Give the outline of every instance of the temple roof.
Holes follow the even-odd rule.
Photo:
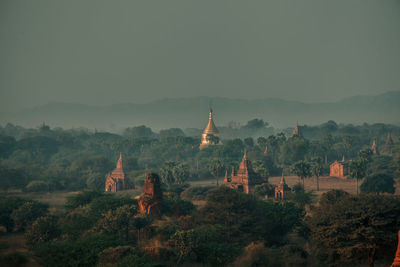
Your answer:
[[[124,179],[125,175],[124,176],[123,165],[122,153],[120,153],[120,156],[117,162],[116,168],[111,172],[110,176],[113,178]]]
[[[203,132],[203,134],[219,134],[219,133],[213,121],[212,114],[212,110],[210,107],[209,114],[209,118],[208,123]]]

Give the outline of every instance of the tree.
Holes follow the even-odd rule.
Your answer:
[[[344,194],[338,199],[332,202],[320,202],[320,205],[314,209],[311,217],[307,219],[307,224],[310,230],[310,239],[318,257],[324,261],[339,262],[343,264],[347,262],[354,263],[362,262],[368,259],[369,266],[373,266],[377,255],[388,253],[392,254],[394,250],[395,240],[398,229],[398,223],[400,220],[400,201],[399,197],[368,195],[350,196]]]
[[[254,145],[254,139],[250,137],[246,138],[245,137],[244,142],[247,147],[253,147]]]
[[[117,234],[121,238],[125,240],[130,240],[129,233],[133,226],[133,219],[137,211],[136,206],[132,205],[125,205],[114,210],[109,210],[104,216],[97,224],[94,230],[108,233]]]
[[[172,128],[168,129],[160,130],[159,134],[160,138],[174,137],[179,136],[183,136],[185,135],[183,131],[179,128]]]
[[[379,173],[366,177],[366,178],[363,182],[360,187],[361,191],[367,193],[374,193],[378,194],[380,193],[384,193],[384,192],[393,194],[395,192],[394,181],[393,177],[388,174],[383,173]]]
[[[14,222],[11,216],[14,210],[16,210],[17,209],[27,201],[23,199],[15,197],[8,197],[6,198],[0,198],[0,225],[5,227],[7,231],[7,232],[11,232],[13,230],[14,226]]]
[[[179,264],[193,252],[198,260],[208,266],[223,266],[230,262],[238,255],[239,249],[232,244],[226,237],[226,231],[220,226],[212,226],[201,226],[194,229],[186,230],[179,230],[171,237],[170,241],[175,249],[177,250],[179,256],[177,264]]]
[[[173,174],[173,170],[176,165],[176,163],[172,161],[168,161],[164,163],[162,168],[160,170],[160,175],[162,182],[168,186],[171,186],[175,181]]]
[[[49,184],[44,181],[30,181],[25,188],[26,191],[29,192],[47,192],[49,189]]]
[[[356,191],[358,195],[359,190],[358,181],[364,177],[366,172],[364,165],[360,160],[352,160],[354,161],[350,161],[348,168],[349,168],[349,174],[352,178],[356,179]]]
[[[322,159],[319,157],[313,157],[311,161],[311,174],[316,177],[316,190],[319,191],[319,178],[321,174],[322,168],[323,170],[323,166]]]
[[[11,217],[15,223],[15,227],[17,231],[23,231],[25,230],[27,226],[31,225],[36,219],[45,215],[48,211],[48,205],[35,201],[28,201],[23,204],[17,209],[12,212]]]
[[[252,166],[254,171],[262,177],[266,179],[267,179],[269,175],[268,168],[265,163],[265,161],[257,160],[256,160],[252,162]]]
[[[306,177],[310,177],[311,175],[310,167],[311,167],[309,163],[305,161],[299,161],[292,165],[291,170],[292,172],[296,174],[303,183],[303,189],[304,187],[304,180]]]
[[[170,187],[175,183],[181,185],[186,181],[189,175],[189,169],[187,165],[182,163],[177,163],[172,161],[168,161],[163,164],[163,166],[160,170],[160,176],[163,183]]]
[[[49,241],[59,236],[61,232],[59,227],[58,224],[58,218],[54,216],[47,216],[43,217],[40,217],[34,221],[32,225],[28,227],[27,231],[25,233],[25,237],[27,240],[29,244],[34,245],[38,243],[45,242]]]
[[[187,165],[182,163],[178,163],[180,164],[175,165],[172,171],[172,174],[176,183],[182,185],[187,179],[189,175],[189,169]]]
[[[223,174],[224,170],[225,170],[225,166],[221,159],[215,158],[214,160],[213,158],[209,164],[209,169],[210,173],[216,178],[217,187],[218,185],[218,177]]]
[[[210,144],[214,144],[214,145],[218,144],[220,140],[218,136],[211,134],[207,134],[206,139]]]

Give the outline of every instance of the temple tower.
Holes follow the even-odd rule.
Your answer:
[[[391,266],[392,267],[400,267],[400,231],[399,229],[398,236],[398,243],[397,250],[395,256],[395,258]]]
[[[375,138],[372,142],[372,144],[371,149],[374,155],[377,155],[378,153],[377,144],[376,146],[376,142]]]
[[[239,168],[236,173],[233,167],[232,170],[231,175],[229,178],[227,171],[225,175],[224,182],[225,186],[236,189],[243,192],[247,194],[253,190],[256,185],[260,185],[266,182],[266,177],[262,177],[258,174],[252,169],[251,162],[247,158],[246,150],[239,165]]]
[[[117,162],[116,168],[110,173],[107,176],[105,186],[105,191],[110,192],[115,192],[126,189],[125,188],[125,174],[123,170],[123,164],[122,153],[120,153],[120,156]]]
[[[202,134],[200,148],[201,149],[210,145],[216,145],[221,144],[219,131],[217,129],[213,121],[213,112],[211,108],[209,110],[209,118],[208,123],[204,130]]]
[[[294,129],[292,133],[292,136],[302,136],[302,134],[299,127],[298,122],[297,120],[296,125],[296,127]]]
[[[282,169],[282,175],[281,180],[277,187],[275,189],[275,200],[284,200],[291,191],[287,184],[286,184],[284,176],[284,172]]]

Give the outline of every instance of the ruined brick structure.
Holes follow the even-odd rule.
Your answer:
[[[348,166],[347,161],[346,163],[343,155],[342,161],[337,161],[333,162],[330,166],[330,176],[339,178],[346,179],[348,174]]]
[[[160,184],[160,179],[158,175],[154,173],[146,173],[146,176],[144,184],[144,193],[140,197],[138,201],[138,208],[139,212],[144,213],[150,215],[154,217],[161,217],[162,211],[162,201],[163,195]]]
[[[201,140],[200,149],[202,149],[210,145],[217,145],[221,144],[219,131],[217,129],[213,121],[212,109],[210,107],[209,114],[209,118],[208,123],[204,130],[202,134]]]
[[[399,229],[398,236],[398,243],[397,250],[395,256],[395,258],[391,266],[392,267],[400,267],[400,231]]]
[[[105,186],[105,191],[110,192],[115,192],[126,189],[125,188],[125,174],[123,170],[123,164],[122,153],[120,153],[120,156],[117,162],[117,166],[116,167],[112,172],[107,175]]]
[[[240,163],[239,168],[236,173],[233,167],[232,170],[230,177],[229,177],[227,171],[225,175],[224,182],[225,186],[232,188],[237,189],[247,194],[253,190],[255,186],[266,182],[266,178],[259,175],[259,174],[255,173],[251,166],[251,162],[247,158],[246,151]]]
[[[282,175],[281,180],[277,187],[275,189],[275,199],[278,200],[282,200],[286,199],[289,194],[291,193],[291,189],[289,187],[286,183],[284,177],[284,173],[282,170]]]

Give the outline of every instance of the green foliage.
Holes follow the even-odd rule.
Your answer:
[[[67,198],[66,204],[66,208],[70,209],[74,209],[79,207],[84,206],[90,203],[96,198],[97,198],[101,197],[105,195],[105,193],[100,191],[93,191],[87,190],[85,191],[79,192],[78,194],[69,196]]]
[[[90,207],[90,212],[92,216],[99,217],[104,213],[110,210],[111,209],[116,209],[119,207],[126,205],[136,205],[137,207],[137,200],[131,198],[127,196],[121,196],[110,194],[108,194],[101,197],[95,198],[90,204],[89,209]]]
[[[100,231],[100,232],[111,233],[119,236],[119,238],[126,240],[130,240],[130,230],[132,229],[134,216],[136,215],[137,211],[137,207],[133,205],[125,205],[115,209],[111,209],[105,214],[103,218],[99,220],[96,226],[93,230],[97,232]]]
[[[260,198],[269,197],[273,197],[275,193],[275,189],[274,186],[268,183],[263,183],[265,184],[257,185],[255,186],[254,190],[254,194]]]
[[[361,191],[367,193],[389,193],[393,194],[395,192],[394,181],[393,177],[392,176],[385,173],[379,173],[366,177],[360,187]]]
[[[28,201],[23,204],[16,209],[12,212],[11,217],[13,219],[15,226],[15,230],[18,231],[23,231],[29,226],[38,218],[45,215],[48,211],[48,205],[35,201]]]
[[[181,196],[186,199],[191,200],[205,200],[207,196],[207,194],[211,191],[209,190],[215,189],[215,186],[192,186],[194,187],[189,187],[189,188],[182,192]]]
[[[320,206],[326,207],[330,207],[334,205],[345,198],[350,197],[350,194],[342,190],[331,190],[321,195],[319,202]]]
[[[307,223],[311,233],[310,237],[316,254],[321,261],[327,263],[335,263],[345,264],[346,262],[357,263],[364,263],[368,260],[369,264],[373,264],[377,256],[382,257],[386,253],[394,251],[396,234],[400,225],[400,199],[397,197],[369,195],[349,196],[339,191],[333,192],[332,190],[329,197],[324,197],[327,201],[321,201],[319,206],[314,209]]]
[[[176,217],[183,216],[190,214],[195,208],[194,204],[192,204],[192,202],[180,198],[179,195],[172,193],[166,193],[168,194],[164,194],[163,203],[163,213],[171,216],[172,215]]]
[[[21,206],[27,201],[25,200],[20,198],[14,197],[7,197],[5,198],[1,197],[0,200],[0,225],[5,227],[7,231],[7,232],[11,232],[14,228],[14,221],[11,216],[14,210],[18,209]]]
[[[170,241],[177,252],[178,256],[178,264],[186,258],[192,253],[194,253],[199,261],[210,266],[224,266],[233,260],[240,250],[227,240],[226,230],[219,226],[201,226],[194,229],[178,231],[172,236]]]
[[[294,163],[291,168],[291,172],[292,172],[298,176],[303,182],[303,188],[304,186],[304,179],[311,176],[311,164],[305,161],[299,161],[295,163]]]
[[[179,184],[183,184],[188,178],[189,174],[189,170],[187,165],[181,163],[177,163],[172,161],[166,161],[160,171],[160,175],[162,182],[168,186],[171,186],[176,183]]]
[[[284,236],[296,226],[303,215],[303,210],[297,207],[292,203],[288,202],[280,203],[269,201],[263,201],[258,199],[252,195],[248,195],[225,187],[221,187],[209,193],[207,198],[207,202],[205,206],[199,210],[198,216],[198,220],[210,224],[220,224],[226,229],[228,237],[233,241],[241,243],[262,238],[266,243],[275,244],[282,242]]]
[[[33,222],[27,229],[25,233],[25,237],[29,245],[34,245],[40,243],[49,241],[59,236],[61,232],[58,223],[58,218],[54,216],[47,216],[43,217],[40,217]]]
[[[293,186],[293,193],[289,194],[288,194],[287,198],[290,202],[291,201],[297,205],[298,207],[303,208],[307,205],[310,205],[315,197],[315,196],[311,191],[307,192],[304,189],[300,184]]]
[[[75,241],[70,241],[66,240],[62,241],[54,241],[42,243],[35,247],[34,252],[36,256],[40,257],[44,264],[44,266],[54,267],[91,266],[95,266],[98,260],[99,253],[108,248],[127,244],[123,241],[118,239],[115,236],[100,234],[90,235]]]
[[[28,262],[28,258],[25,256],[17,252],[13,252],[15,253],[12,253],[4,255],[0,255],[0,265],[6,267],[13,267],[26,266],[24,265]]]
[[[48,183],[44,181],[30,181],[25,188],[26,191],[29,192],[47,192],[49,189]]]

